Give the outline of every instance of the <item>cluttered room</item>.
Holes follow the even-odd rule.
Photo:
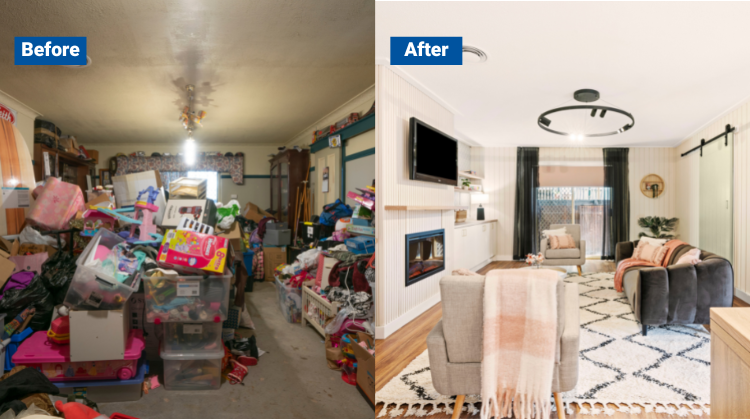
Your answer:
[[[9,418],[372,418],[374,412],[375,164],[374,1],[333,1],[318,4],[268,1],[176,4],[167,2],[98,3],[96,12],[84,4],[66,5],[32,1],[14,4],[0,15],[0,33],[7,38],[38,33],[87,37],[87,64],[80,66],[14,66],[11,59],[0,67],[0,160],[3,208],[0,212],[0,318],[4,326],[1,343],[0,416]],[[28,19],[33,12],[46,22],[44,30]],[[249,40],[246,45],[226,44],[229,36]],[[13,46],[0,46],[0,56],[13,57]],[[298,47],[281,57],[279,43]],[[326,30],[326,21],[335,17],[340,25]]]

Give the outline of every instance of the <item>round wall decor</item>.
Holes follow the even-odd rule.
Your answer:
[[[658,175],[654,174],[649,174],[642,179],[640,183],[640,189],[644,196],[651,198],[657,198],[664,192],[665,186],[664,180]]]

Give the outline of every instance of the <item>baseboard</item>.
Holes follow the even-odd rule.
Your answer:
[[[470,269],[470,271],[475,271],[475,272],[481,269],[490,263],[494,260],[494,257],[483,261]]]
[[[384,326],[379,326],[375,328],[375,339],[384,339],[386,338],[435,305],[441,301],[440,293],[437,293],[388,324]]]
[[[750,294],[747,293],[736,288],[735,289],[735,296],[747,303],[750,304]]]
[[[512,255],[496,255],[490,260],[495,261],[513,261],[513,259]]]

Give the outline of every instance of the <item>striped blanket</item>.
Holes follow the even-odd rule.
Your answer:
[[[623,292],[623,283],[624,274],[630,269],[634,267],[667,267],[673,264],[674,261],[679,254],[675,252],[678,248],[685,246],[691,247],[686,243],[676,239],[668,241],[663,246],[667,248],[667,251],[664,258],[660,264],[658,264],[642,260],[631,258],[624,259],[619,262],[616,269],[614,281],[615,290],[618,292]]]
[[[482,378],[482,399],[481,418],[508,417],[514,414],[515,418],[548,418],[551,410],[550,396],[554,371],[557,333],[557,290],[558,275],[555,271],[541,269],[537,270],[491,270],[486,276],[484,296]]]

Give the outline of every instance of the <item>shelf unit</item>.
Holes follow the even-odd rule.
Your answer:
[[[78,185],[84,193],[88,188],[86,176],[89,175],[95,176],[90,172],[95,169],[96,164],[93,160],[87,161],[78,158],[78,154],[71,153],[52,148],[39,143],[34,143],[34,175],[36,180],[44,180],[44,152],[48,153],[50,162],[51,175],[59,177],[65,181]],[[63,163],[75,169],[75,179],[64,178],[61,170]]]
[[[462,171],[458,171],[459,178],[460,177],[462,177],[470,179],[479,180],[483,180],[484,178],[480,176],[466,172]]]

